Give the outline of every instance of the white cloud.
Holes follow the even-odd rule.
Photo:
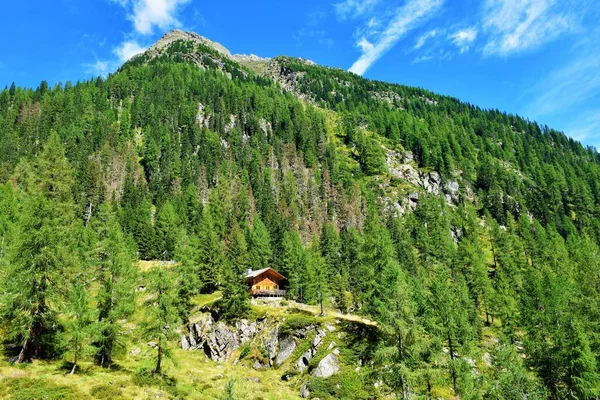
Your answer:
[[[471,27],[466,29],[457,31],[449,36],[449,38],[456,46],[460,48],[461,53],[468,51],[471,45],[475,40],[477,36],[478,32],[475,27]]]
[[[420,36],[419,37],[416,42],[413,49],[417,50],[424,46],[427,41],[437,36],[438,34],[438,30],[434,29],[425,33]]]
[[[362,54],[356,62],[351,66],[350,71],[360,75],[364,74],[379,58],[396,45],[399,40],[408,32],[418,26],[426,20],[433,17],[443,4],[443,0],[408,0],[405,5],[397,9],[388,24],[382,32],[376,34],[371,40],[367,39],[363,34],[358,41],[357,45],[361,50]]]
[[[178,20],[177,16],[182,6],[190,2],[190,0],[110,0],[113,2],[127,9],[129,13],[128,17],[133,22],[136,32],[143,35],[148,35],[153,33],[155,27],[165,30],[175,27],[181,26],[181,22]]]
[[[557,2],[556,0],[487,0],[484,7],[483,21],[483,28],[489,36],[488,41],[484,48],[484,55],[506,55],[534,48],[554,39],[563,33],[571,29],[574,23],[574,19],[571,15],[568,6],[570,1]]]
[[[350,18],[356,18],[361,16],[367,13],[373,9],[375,5],[379,4],[379,0],[346,0],[339,3],[334,4],[336,14],[339,19],[344,20]]]
[[[122,43],[112,51],[118,57],[121,62],[126,62],[134,56],[138,54],[143,53],[146,49],[138,44],[135,40],[129,40],[131,41],[126,41]]]
[[[417,56],[419,57],[415,57],[412,63],[415,64],[425,62],[430,60],[434,57],[430,56]]]
[[[112,62],[99,60],[94,63],[87,63],[83,64],[86,74],[96,77],[99,76],[106,77],[110,73],[113,68]]]

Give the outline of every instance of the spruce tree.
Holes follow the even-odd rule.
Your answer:
[[[253,269],[255,270],[269,267],[272,260],[272,256],[271,237],[266,227],[262,221],[258,216],[255,216],[252,229],[249,235],[250,255]]]
[[[206,292],[210,292],[217,289],[222,281],[222,275],[224,271],[226,261],[223,246],[214,228],[212,215],[208,210],[208,208],[204,208],[203,213],[202,222],[198,239],[199,243],[198,250],[199,279],[202,291]]]

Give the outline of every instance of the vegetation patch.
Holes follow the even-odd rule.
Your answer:
[[[15,400],[30,400],[34,399],[57,400],[81,400],[90,398],[87,395],[69,386],[55,384],[44,378],[33,378],[21,377],[23,378],[5,379],[0,382],[0,398],[9,398]]]

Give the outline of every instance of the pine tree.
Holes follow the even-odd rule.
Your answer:
[[[5,272],[2,277],[2,316],[5,321],[9,337],[23,342],[22,349],[17,359],[19,363],[26,362],[32,359],[50,356],[55,342],[57,314],[65,300],[63,294],[68,286],[70,278],[78,267],[77,237],[82,225],[77,223],[71,188],[73,183],[72,170],[65,156],[65,152],[58,135],[53,132],[39,157],[30,164],[24,163],[19,165],[16,178],[21,191],[19,198],[18,211],[19,215],[15,231],[7,252]]]
[[[94,232],[96,240],[91,256],[94,267],[94,274],[100,286],[97,293],[98,323],[94,345],[97,347],[97,358],[99,365],[108,369],[112,366],[114,353],[122,344],[122,339],[126,333],[120,321],[132,314],[135,308],[135,300],[136,296],[135,287],[136,270],[133,261],[132,250],[127,246],[127,242],[115,215],[108,204],[102,204],[90,225],[90,229]]]
[[[173,340],[177,337],[177,331],[180,321],[177,310],[174,289],[174,280],[171,272],[165,269],[163,265],[150,272],[149,277],[148,292],[153,296],[146,301],[145,305],[147,312],[142,327],[145,340],[156,342],[156,362],[152,373],[161,374],[163,358],[173,359],[169,342]]]

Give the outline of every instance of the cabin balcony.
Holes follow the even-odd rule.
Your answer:
[[[276,290],[256,289],[252,289],[251,288],[250,293],[253,297],[285,297],[286,293],[286,290]]]

